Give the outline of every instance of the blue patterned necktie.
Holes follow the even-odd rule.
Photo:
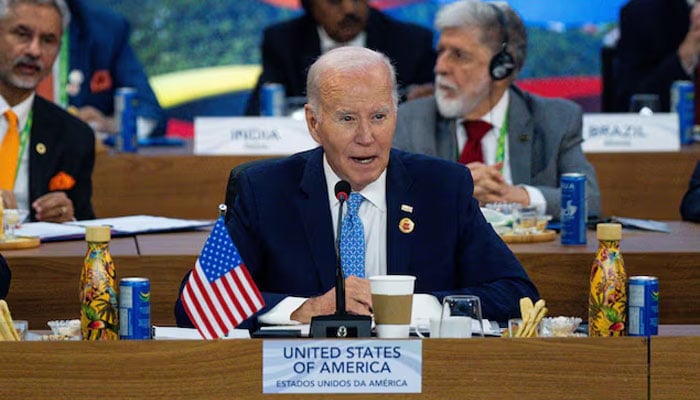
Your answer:
[[[364,230],[362,222],[358,215],[360,205],[364,199],[362,195],[356,192],[352,192],[347,202],[347,212],[343,220],[341,229],[340,248],[341,261],[344,274],[346,278],[353,275],[363,278],[365,275],[365,253]]]

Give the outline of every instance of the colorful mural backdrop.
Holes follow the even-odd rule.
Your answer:
[[[132,24],[132,43],[145,67],[160,101],[175,117],[189,119],[195,115],[240,115],[248,91],[258,78],[260,57],[259,48],[262,31],[267,25],[293,17],[301,13],[298,0],[161,0],[89,0],[102,3],[126,16]],[[604,42],[614,37],[619,9],[626,0],[576,0],[554,1],[510,0],[509,4],[521,14],[528,27],[529,41],[528,58],[518,84],[528,90],[550,96],[568,97],[580,102],[589,111],[598,111],[600,94],[601,48]],[[398,19],[409,21],[431,28],[437,10],[450,0],[374,0],[372,4]]]

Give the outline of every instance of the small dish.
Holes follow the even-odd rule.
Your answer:
[[[53,334],[57,336],[72,337],[80,337],[81,333],[80,331],[81,325],[79,319],[74,319],[72,320],[56,320],[48,321],[48,325],[51,329]]]
[[[557,317],[547,317],[542,320],[542,336],[553,337],[563,337],[574,336],[574,333],[582,321],[582,319],[577,317],[568,317],[561,316]]]

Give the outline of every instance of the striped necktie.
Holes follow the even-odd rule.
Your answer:
[[[361,194],[352,191],[347,202],[347,212],[343,220],[341,229],[340,248],[341,263],[345,277],[353,275],[363,278],[365,275],[365,254],[364,231],[363,225],[358,213],[359,207],[364,199]]]
[[[0,189],[12,191],[14,188],[15,179],[17,170],[19,157],[20,141],[18,127],[18,120],[16,114],[10,109],[5,112],[4,115],[8,122],[8,128],[4,138],[0,147]]]

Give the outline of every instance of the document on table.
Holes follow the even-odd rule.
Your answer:
[[[196,329],[190,328],[167,327],[153,326],[153,339],[158,340],[204,340]],[[222,339],[250,339],[250,334],[248,330],[244,329],[233,329]]]
[[[82,239],[85,235],[85,227],[90,226],[111,226],[112,236],[125,236],[143,233],[168,232],[190,230],[212,226],[215,221],[205,220],[195,220],[181,219],[144,215],[130,216],[76,221],[63,223],[35,222],[23,223],[16,231],[17,236],[30,236],[39,237],[43,242],[77,239]]]

